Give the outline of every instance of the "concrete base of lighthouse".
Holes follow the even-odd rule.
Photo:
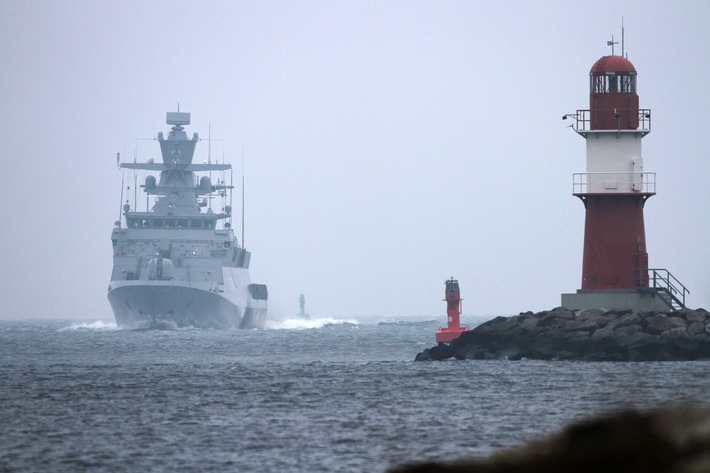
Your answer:
[[[641,290],[635,289],[592,289],[578,290],[573,294],[561,294],[561,306],[570,310],[598,309],[606,311],[617,310],[631,310],[635,312],[666,312],[671,310],[664,300],[658,296],[655,290],[646,288]]]

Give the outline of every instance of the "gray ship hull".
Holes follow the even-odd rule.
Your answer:
[[[263,328],[267,311],[265,301],[244,300],[242,304],[237,304],[224,297],[222,293],[176,285],[153,285],[134,284],[113,288],[108,295],[118,326],[125,328],[197,327],[226,329],[231,328]]]

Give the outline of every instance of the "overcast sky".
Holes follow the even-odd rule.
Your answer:
[[[252,253],[251,280],[269,285],[271,313],[280,318],[297,313],[299,293],[306,293],[307,311],[318,317],[361,318],[444,317],[444,280],[452,275],[460,281],[466,316],[509,315],[558,307],[561,293],[574,292],[581,284],[584,207],[572,194],[572,173],[585,171],[585,142],[561,120],[562,114],[588,108],[588,72],[598,58],[611,53],[606,40],[620,40],[622,16],[625,24],[625,50],[638,72],[639,106],[653,110],[652,133],[643,139],[644,171],[657,173],[657,194],[645,204],[646,234],[651,268],[667,268],[689,288],[688,306],[710,308],[710,149],[706,111],[710,110],[710,1],[515,1],[511,2],[377,1],[240,2],[228,1],[5,1],[0,5],[0,122],[4,184],[2,188],[1,319],[64,317],[113,320],[106,296],[112,265],[111,231],[120,206],[121,173],[116,166],[116,153],[158,158],[157,132],[168,132],[164,113],[178,109],[193,114],[188,134],[201,134],[195,161],[206,160],[208,128],[211,122],[212,156],[232,162],[239,175],[243,147],[246,173],[246,246]]]

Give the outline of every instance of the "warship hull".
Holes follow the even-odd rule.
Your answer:
[[[117,323],[120,327],[129,329],[152,328],[193,327],[226,329],[231,328],[263,328],[267,312],[265,301],[251,300],[235,297],[231,300],[222,293],[173,284],[154,284],[148,285],[142,284],[129,284],[110,289],[108,296]]]

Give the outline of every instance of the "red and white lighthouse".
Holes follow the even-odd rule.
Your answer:
[[[647,109],[640,109],[637,91],[637,70],[627,58],[613,54],[601,58],[593,64],[589,74],[590,101],[588,110],[579,110],[562,118],[573,118],[573,129],[586,140],[586,172],[573,174],[573,195],[581,199],[586,209],[581,289],[575,294],[562,294],[562,306],[571,309],[631,309],[637,311],[660,311],[683,307],[686,290],[667,270],[649,269],[644,222],[644,207],[647,200],[656,193],[655,173],[644,172],[642,153],[642,138],[651,132],[651,112]]]

